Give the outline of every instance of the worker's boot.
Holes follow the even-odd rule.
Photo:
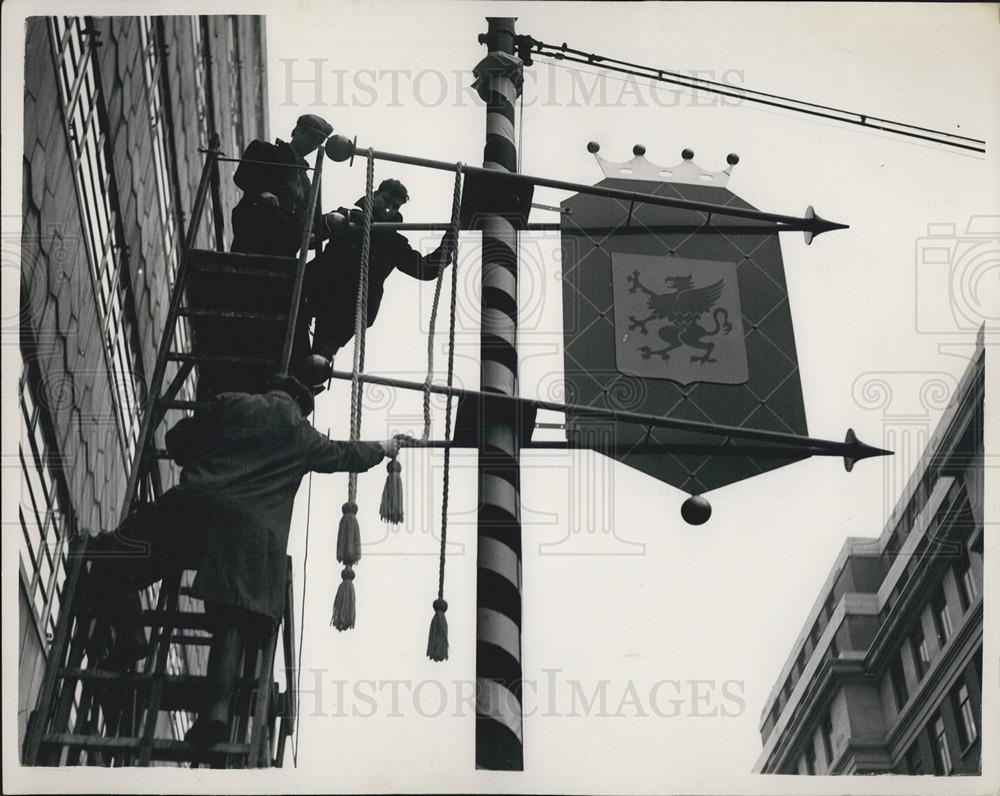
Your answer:
[[[151,649],[142,620],[142,613],[137,592],[124,588],[115,593],[111,592],[107,595],[112,601],[104,605],[104,612],[110,621],[114,634],[107,653],[98,665],[101,669],[123,671],[132,667],[134,663],[146,657]]]

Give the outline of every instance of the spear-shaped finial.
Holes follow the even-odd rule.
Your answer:
[[[827,220],[815,213],[814,209],[811,205],[808,206],[804,215],[804,219],[806,219],[808,226],[803,232],[806,245],[810,245],[813,239],[820,234],[830,231],[849,228],[849,225],[839,223]]]
[[[882,449],[867,445],[858,439],[853,429],[849,428],[846,435],[844,443],[847,449],[844,458],[844,467],[847,472],[851,472],[856,462],[863,459],[877,456],[894,455],[892,451]]]

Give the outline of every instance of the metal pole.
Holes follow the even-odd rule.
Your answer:
[[[512,174],[510,180],[528,182],[536,186],[545,187],[571,192],[605,197],[625,201],[692,210],[718,216],[741,218],[794,226],[799,231],[810,231],[815,236],[828,231],[848,228],[848,225],[824,219],[814,214],[801,217],[685,199],[679,197],[632,191],[596,185],[589,185],[525,174]],[[453,172],[457,164],[378,150],[372,150],[375,159]],[[493,165],[480,168],[469,166],[463,168],[467,175],[497,171],[495,161]],[[366,151],[362,146],[348,142],[349,151]],[[516,149],[512,141],[510,147],[516,154]],[[507,121],[512,128],[513,122]]]
[[[427,386],[422,383],[363,373],[359,378],[361,382],[384,386],[422,391],[426,389],[433,393],[471,399],[499,398],[510,405],[512,414],[517,404],[528,404],[537,409],[574,414],[578,416],[621,421],[651,428],[664,428],[696,434],[724,437],[727,441],[722,445],[734,445],[738,442],[757,442],[767,445],[783,445],[807,455],[847,456],[858,459],[879,455],[890,455],[891,452],[869,446],[856,439],[849,442],[840,442],[799,435],[791,433],[739,427],[602,407],[564,403],[512,396],[499,396],[495,393],[488,396],[483,392],[432,384]],[[194,408],[198,403],[186,401],[166,401],[167,408]],[[333,370],[331,374],[332,378],[351,381],[351,372]]]
[[[305,264],[310,252],[309,239],[313,224],[320,187],[324,153],[324,147],[318,147],[312,181],[309,192],[293,283],[285,337],[282,349],[280,364],[280,373],[287,374],[295,340],[297,323],[305,272]]]
[[[523,737],[521,631],[520,451],[514,414],[484,407],[479,448],[477,542],[476,769],[523,771]],[[501,214],[487,215],[482,222],[481,389],[485,392],[515,397],[518,391],[517,321],[518,297],[517,235],[513,224]],[[487,17],[488,33],[479,40],[487,45],[488,54],[475,68],[477,92],[487,105],[484,167],[495,172],[515,172],[517,167],[514,128],[514,103],[521,90],[522,64],[514,55],[514,18]]]
[[[581,231],[593,235],[643,235],[659,233],[687,233],[701,231],[712,232],[713,228],[707,226],[707,222],[699,224],[638,225],[633,227],[591,226],[576,226]],[[774,225],[767,223],[736,225],[717,225],[715,232],[730,234],[766,234],[771,232],[812,231],[815,224],[807,219],[801,222]],[[452,228],[451,222],[373,222],[372,227],[373,231],[387,230],[403,232],[422,231],[445,231]],[[523,231],[533,232],[550,231],[561,231],[565,225],[558,222],[528,222]],[[573,224],[571,215],[569,224]],[[569,227],[570,232],[576,231]]]

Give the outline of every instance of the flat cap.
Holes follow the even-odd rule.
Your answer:
[[[305,386],[296,378],[287,374],[274,374],[267,379],[263,385],[262,392],[279,391],[288,395],[298,404],[303,416],[306,417],[312,413],[314,406],[314,398],[311,390]]]
[[[299,117],[297,121],[297,126],[320,133],[328,137],[333,131],[333,127],[326,120],[319,116],[314,114],[304,114]]]

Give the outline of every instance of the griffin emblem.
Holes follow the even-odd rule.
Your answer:
[[[668,276],[665,280],[667,292],[657,293],[645,286],[640,279],[640,273],[637,268],[628,277],[629,293],[635,294],[640,291],[646,295],[646,307],[650,314],[641,319],[630,313],[628,331],[638,329],[644,336],[649,334],[648,324],[655,321],[665,321],[656,332],[665,345],[655,350],[646,344],[638,349],[642,359],[647,360],[656,355],[666,361],[670,360],[672,351],[685,345],[704,353],[690,355],[690,361],[704,364],[718,362],[712,355],[717,344],[711,339],[721,334],[728,335],[733,329],[727,309],[715,307],[725,288],[725,281],[721,278],[705,286],[695,287],[693,277],[685,275]],[[702,325],[701,320],[708,313],[715,327],[710,329]]]

